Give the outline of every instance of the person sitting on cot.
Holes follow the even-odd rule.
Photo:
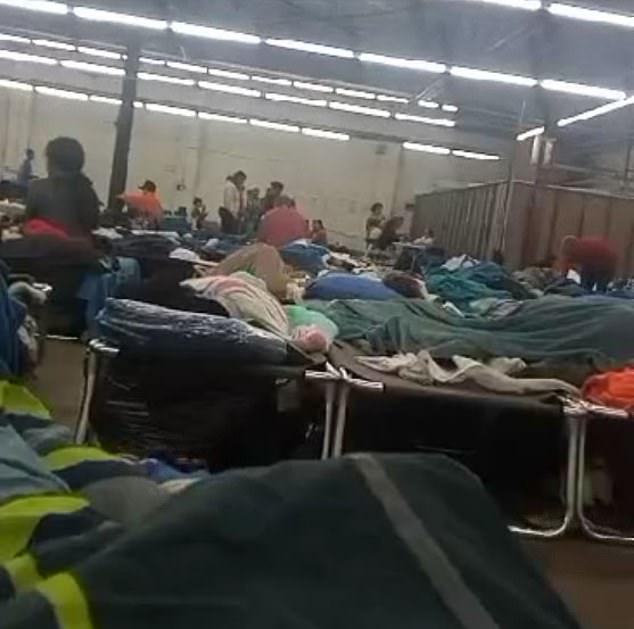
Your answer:
[[[611,244],[602,238],[566,236],[562,241],[560,252],[560,269],[565,276],[570,269],[575,269],[580,274],[581,286],[588,291],[606,292],[609,284],[614,279],[618,261],[618,257]]]

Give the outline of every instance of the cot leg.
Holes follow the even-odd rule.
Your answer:
[[[332,427],[334,407],[336,391],[337,386],[335,382],[328,382],[325,386],[325,417],[324,436],[321,457],[322,460],[328,459],[330,456],[332,433]]]
[[[98,354],[89,348],[86,352],[85,367],[85,375],[84,388],[78,421],[75,427],[74,436],[74,442],[77,444],[82,444],[86,442],[89,424],[90,409],[94,392],[98,366]]]
[[[347,382],[343,381],[340,387],[337,409],[336,429],[335,440],[332,456],[335,458],[341,457],[343,448],[343,444],[347,415],[347,406],[350,390],[350,386]]]

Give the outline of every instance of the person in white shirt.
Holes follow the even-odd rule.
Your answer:
[[[220,209],[219,213],[221,221],[221,225],[223,233],[237,233],[238,229],[239,221],[246,207],[245,198],[245,184],[247,177],[243,171],[239,171],[226,178],[223,196],[223,205]]]

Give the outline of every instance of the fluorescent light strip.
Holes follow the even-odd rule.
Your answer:
[[[459,109],[458,107],[454,105],[444,104],[441,108],[443,112],[452,113],[456,113],[460,110]]]
[[[144,103],[140,101],[134,101],[133,105],[134,109],[144,109],[145,107]]]
[[[318,138],[341,141],[350,141],[350,136],[345,133],[335,132],[317,129],[309,128],[302,128],[302,134],[308,136]]]
[[[285,102],[309,106],[316,107],[327,107],[328,101],[324,99],[317,100],[275,93],[265,93],[265,99],[277,102]]]
[[[292,86],[292,81],[288,79],[278,78],[274,78],[257,75],[251,75],[251,80],[255,82],[259,82],[273,85],[289,87]]]
[[[145,107],[147,111],[158,113],[162,113],[177,116],[191,118],[195,118],[198,113],[194,110],[183,108],[164,105],[155,103],[147,103]]]
[[[194,73],[205,74],[207,73],[207,68],[202,66],[187,63],[179,62],[168,61],[166,65],[170,68],[177,70],[185,71]]]
[[[264,42],[270,46],[329,56],[342,58],[353,59],[355,54],[352,50],[340,48],[319,44],[310,43],[288,39],[268,39]]]
[[[145,64],[157,66],[166,66],[167,61],[163,60],[146,57],[140,57],[140,62]]]
[[[63,60],[59,62],[63,67],[75,70],[113,76],[124,76],[125,72],[123,69],[114,67],[71,60]]]
[[[300,127],[295,125],[291,125],[282,123],[272,122],[253,118],[248,121],[253,126],[259,127],[267,129],[275,130],[293,133],[300,133]]]
[[[433,118],[421,116],[400,113],[396,113],[394,117],[399,121],[404,121],[413,122],[436,126],[441,126],[450,128],[455,127],[456,123],[454,120],[439,118]]]
[[[260,44],[262,40],[259,36],[211,27],[175,21],[170,24],[171,30],[177,34],[194,36],[204,38],[225,41],[255,45]]]
[[[187,86],[194,86],[195,82],[191,79],[187,79],[176,77],[166,75],[142,72],[138,72],[137,77],[141,80],[159,82],[167,83],[171,84]]]
[[[10,34],[0,33],[0,41],[8,41],[16,43],[27,44],[31,43],[30,39],[25,37],[17,36]]]
[[[336,101],[332,101],[328,104],[331,109],[341,111],[376,117],[387,118],[391,118],[391,113],[387,110],[365,107]]]
[[[528,11],[536,11],[540,9],[542,5],[541,0],[467,0],[473,3],[481,3],[488,4],[510,8],[527,10]]]
[[[37,46],[60,50],[69,51],[76,51],[76,46],[63,42],[49,40],[43,39],[36,39],[32,40],[32,44]],[[28,39],[26,43],[30,42]]]
[[[73,12],[78,18],[91,21],[119,24],[155,30],[166,30],[169,24],[164,20],[155,19],[127,14],[79,6],[73,9]]]
[[[248,81],[250,78],[248,74],[237,72],[220,69],[212,68],[207,68],[208,75],[224,78],[236,80]]]
[[[626,93],[623,91],[575,83],[556,80],[547,79],[541,81],[540,84],[546,90],[599,98],[610,100],[620,100],[626,98]]]
[[[376,99],[381,102],[387,102],[403,104],[409,104],[409,99],[404,97],[400,97],[388,95],[379,94]]]
[[[0,0],[0,5],[5,6],[32,11],[58,15],[64,15],[69,12],[69,8],[66,4],[45,0]]]
[[[574,116],[561,119],[557,122],[557,127],[565,127],[577,122],[589,120],[626,107],[630,106],[634,104],[634,97],[633,97],[619,101],[616,101],[588,111],[579,114]]]
[[[439,155],[450,155],[451,151],[449,148],[431,145],[423,144],[412,142],[404,142],[402,146],[406,149],[414,151],[429,153]]]
[[[373,93],[365,91],[352,89],[342,88],[336,88],[335,91],[337,95],[353,98],[358,98],[368,100],[375,100],[377,97],[377,95]]]
[[[474,80],[496,82],[513,85],[528,87],[533,87],[538,84],[535,79],[528,77],[484,70],[470,68],[458,66],[454,66],[450,68],[450,74],[457,77]]]
[[[16,81],[4,79],[0,79],[0,87],[9,89],[13,89],[21,91],[29,92],[33,92],[33,86],[27,83]]]
[[[77,50],[81,53],[87,55],[105,58],[111,59],[122,60],[122,54],[114,52],[101,49],[97,49],[89,47],[79,46]]]
[[[441,108],[439,104],[433,101],[422,99],[417,102],[418,106],[425,108],[432,109],[436,109]]]
[[[84,101],[88,101],[88,95],[84,93],[77,92],[66,90],[41,86],[36,86],[35,91],[40,94],[62,98],[72,100]]]
[[[300,81],[293,81],[293,86],[299,89],[324,93],[334,93],[334,88],[327,86],[308,82]]]
[[[532,138],[537,137],[545,133],[545,126],[540,126],[521,133],[517,135],[516,139],[518,142],[522,142],[528,139]]]
[[[119,106],[123,103],[121,100],[116,98],[97,95],[90,95],[88,99],[92,102],[111,105]]]
[[[364,62],[390,66],[395,67],[441,74],[447,70],[447,66],[444,64],[422,60],[412,59],[406,59],[370,53],[360,53],[358,57],[360,61]]]
[[[215,114],[204,112],[198,112],[198,117],[203,120],[210,121],[224,122],[228,123],[239,124],[247,124],[248,120],[244,118],[233,117],[219,114]]]
[[[501,159],[499,155],[494,155],[456,149],[451,151],[452,156],[481,161],[498,161]]]
[[[629,28],[634,28],[634,16],[621,14],[575,6],[562,3],[552,3],[547,9],[552,15],[580,20],[595,23],[599,23]]]
[[[52,66],[58,64],[57,59],[18,52],[0,49],[0,59],[4,59],[14,61],[20,61],[36,63]]]
[[[236,86],[228,85],[220,83],[204,81],[199,81],[198,86],[203,89],[236,95],[256,98],[260,98],[262,95],[261,91]]]

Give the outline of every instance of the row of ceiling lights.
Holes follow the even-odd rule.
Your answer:
[[[617,100],[626,96],[623,91],[557,80],[538,81],[531,77],[460,66],[448,66],[444,63],[417,59],[408,59],[367,52],[357,53],[349,49],[288,39],[269,38],[265,39],[256,35],[229,30],[177,21],[172,22],[81,6],[71,7],[63,3],[46,0],[0,0],[0,5],[64,15],[71,12],[80,19],[160,30],[170,29],[177,34],[254,45],[262,43],[269,45],[303,52],[349,59],[356,58],[364,62],[440,74],[448,73],[453,76],[473,80],[490,81],[519,86],[532,87],[539,84],[549,90],[572,94]],[[544,7],[553,14],[589,20],[595,14],[596,21],[607,21],[606,14],[614,17],[611,23],[617,23],[616,15],[560,3],[543,3],[539,0],[467,0],[473,2],[481,2],[509,7],[538,9]],[[620,16],[624,21],[631,20],[634,27],[634,17]]]
[[[306,136],[337,141],[348,141],[351,137],[349,133],[303,126],[286,122],[279,122],[256,118],[247,118],[151,102],[145,103],[138,101],[134,102],[135,109],[144,109],[150,112],[160,113],[189,118],[198,118],[202,120],[243,125],[249,124],[253,126],[275,131],[291,133],[301,133]],[[79,101],[111,105],[121,105],[121,100],[117,98],[100,94],[91,94],[63,88],[40,85],[34,85],[30,83],[0,78],[0,88],[10,89],[27,92],[35,92],[43,95]],[[432,154],[456,157],[481,161],[499,161],[501,156],[491,154],[406,141],[401,144],[405,149]]]

